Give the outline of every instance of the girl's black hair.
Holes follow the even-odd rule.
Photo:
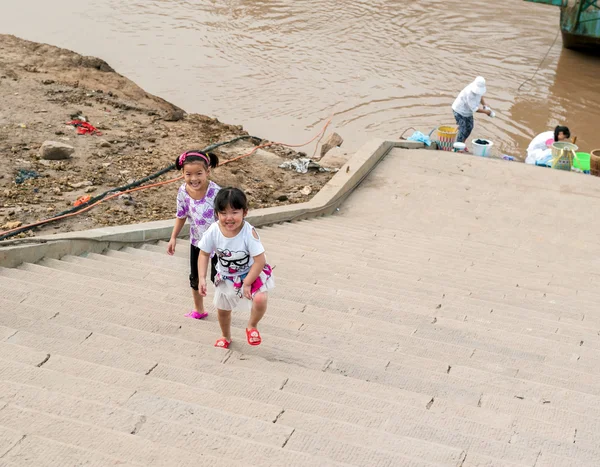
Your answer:
[[[208,168],[214,168],[218,166],[219,160],[217,155],[213,153],[196,150],[189,150],[182,154],[183,155],[178,156],[175,163],[177,170],[181,170],[186,164],[190,163],[201,162]]]
[[[554,140],[558,142],[558,136],[561,131],[564,134],[566,138],[570,138],[571,135],[568,127],[559,125],[558,127],[557,125],[554,131]]]
[[[244,192],[238,188],[232,187],[227,187],[219,190],[215,198],[214,203],[215,219],[219,212],[224,212],[230,206],[232,209],[248,211],[248,203],[247,198]]]

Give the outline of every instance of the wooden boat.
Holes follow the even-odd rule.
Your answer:
[[[586,49],[600,54],[600,0],[524,0],[529,2],[553,5],[561,8],[560,23],[564,47],[570,49]]]

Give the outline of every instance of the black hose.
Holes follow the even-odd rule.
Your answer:
[[[110,194],[117,192],[122,192],[137,187],[170,171],[176,169],[175,163],[161,169],[161,170],[129,184],[106,191],[92,198],[88,201],[80,205],[61,212],[47,219],[43,222],[50,223],[55,219],[65,215],[77,212],[92,204],[101,200]],[[210,151],[222,146],[235,143],[236,142],[245,139],[255,139],[262,142],[262,139],[254,136],[246,135],[244,136],[240,136],[228,141],[216,143],[208,146],[201,151]],[[0,235],[0,241],[4,240],[37,227],[35,226],[25,226],[25,227],[3,235]]]

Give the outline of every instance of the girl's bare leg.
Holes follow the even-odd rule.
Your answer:
[[[217,309],[218,317],[218,321],[222,332],[222,336],[229,342],[231,341],[231,310],[227,310]]]
[[[254,296],[252,304],[252,308],[249,321],[248,322],[248,329],[255,328],[257,327],[259,322],[263,317],[267,309],[267,301],[268,297],[267,293],[263,292],[259,292]]]
[[[198,290],[196,290],[192,289],[192,293],[195,309],[198,313],[202,314],[205,310],[204,309],[203,298],[200,294]]]

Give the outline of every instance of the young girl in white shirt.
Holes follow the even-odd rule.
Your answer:
[[[216,267],[214,304],[218,311],[218,318],[223,336],[216,341],[215,346],[227,349],[231,343],[231,313],[232,309],[251,308],[250,318],[246,330],[248,344],[255,346],[262,342],[257,326],[266,312],[268,291],[274,288],[274,281],[271,267],[266,263],[265,250],[254,227],[244,220],[248,212],[248,204],[246,196],[240,189],[229,187],[220,190],[215,198],[214,207],[217,220],[204,234],[200,242],[200,256],[198,262],[200,295],[206,296],[206,274],[211,252],[215,252],[217,259]]]

